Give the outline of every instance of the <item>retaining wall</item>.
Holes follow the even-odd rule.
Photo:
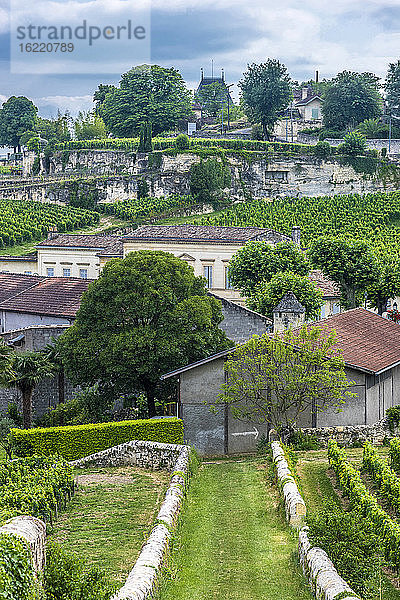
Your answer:
[[[35,572],[37,574],[43,571],[45,564],[46,532],[46,524],[41,520],[31,516],[23,515],[11,519],[4,524],[0,529],[0,535],[4,534],[11,535],[21,538],[25,541],[30,550],[32,558],[32,565]]]
[[[326,427],[318,428],[302,428],[301,431],[306,434],[316,436],[323,448],[327,448],[329,439],[335,439],[341,445],[346,446],[350,446],[356,443],[363,444],[366,440],[375,445],[381,445],[386,438],[394,437],[397,434],[390,430],[385,418],[380,421],[371,425],[347,426]]]

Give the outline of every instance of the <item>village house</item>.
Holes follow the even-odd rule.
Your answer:
[[[399,325],[363,308],[358,308],[312,323],[327,332],[335,331],[338,339],[337,346],[342,350],[347,378],[351,384],[349,390],[356,395],[345,402],[340,412],[333,408],[315,415],[304,413],[297,423],[297,427],[314,427],[371,425],[383,418],[388,407],[400,404],[400,330]],[[162,379],[179,378],[179,400],[178,413],[184,420],[186,441],[194,446],[203,454],[226,454],[255,451],[258,438],[267,433],[267,425],[235,419],[227,407],[221,406],[214,414],[209,408],[221,392],[221,387],[225,381],[224,364],[234,349],[230,349],[165,374]],[[301,309],[290,307],[286,324],[298,325]],[[284,319],[285,308],[281,306],[274,315],[278,321]]]
[[[298,133],[305,129],[322,127],[323,121],[322,109],[323,99],[319,95],[315,93],[312,87],[307,86],[302,88],[294,89],[293,94],[294,98],[290,106],[282,113],[282,117],[276,122],[274,129],[274,135],[281,140],[292,142],[298,142]]]

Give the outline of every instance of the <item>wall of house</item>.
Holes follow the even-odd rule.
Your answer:
[[[237,344],[243,343],[254,335],[263,335],[266,331],[271,329],[272,324],[270,320],[259,314],[244,308],[237,304],[221,298],[222,306],[222,314],[224,319],[219,326],[226,334],[228,338],[232,340]]]
[[[0,310],[1,328],[1,332],[5,332],[32,326],[61,325],[70,325],[73,319],[62,317],[49,316],[27,313],[8,311]]]
[[[320,100],[314,99],[306,105],[297,107],[299,110],[304,120],[309,121],[322,120],[322,114],[321,110],[322,108],[322,104]],[[318,110],[318,116],[313,117],[313,110]],[[314,124],[314,127],[319,125]]]
[[[10,257],[4,256],[0,258],[0,272],[6,272],[22,274],[38,274],[38,266],[37,259],[32,257],[31,261],[21,257]]]
[[[71,277],[80,277],[80,269],[87,269],[87,279],[96,279],[100,271],[100,261],[97,255],[99,251],[91,249],[65,248],[38,248],[38,271],[39,275],[47,276],[47,269],[50,268],[54,269],[54,277],[63,277],[63,269],[67,268],[71,270]]]
[[[301,134],[299,132],[305,129],[313,128],[318,127],[322,127],[322,119],[317,120],[313,119],[306,119],[302,118],[304,119],[299,119],[290,121],[290,119],[284,119],[277,121],[274,127],[274,135],[281,140],[289,142],[292,142],[292,133],[293,135],[293,142],[295,143],[300,142]]]

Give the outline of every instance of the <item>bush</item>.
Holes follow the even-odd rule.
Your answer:
[[[26,544],[19,538],[13,535],[0,535],[0,596],[1,600],[39,600],[39,595],[35,580],[30,553]]]
[[[318,439],[315,435],[306,434],[301,431],[297,430],[297,431],[292,432],[286,442],[286,444],[294,450],[300,451],[313,450],[317,450],[321,448],[321,445]]]
[[[210,202],[214,200],[216,195],[222,191],[222,189],[228,187],[231,181],[231,173],[228,165],[215,159],[201,160],[201,162],[192,165],[190,171],[190,186],[191,194],[200,202]]]
[[[44,575],[44,586],[46,594],[46,600],[109,600],[117,590],[117,586],[110,582],[103,571],[95,567],[86,566],[83,562],[71,555],[66,553],[60,546],[53,542],[47,545],[46,565]]]
[[[183,444],[183,421],[174,417],[170,419],[160,419],[138,420],[60,427],[31,429],[27,430],[15,429],[11,430],[11,440],[14,453],[18,456],[28,456],[33,454],[44,455],[58,454],[69,460],[75,460],[131,440],[145,440],[176,444]]]
[[[335,502],[325,504],[324,508],[313,515],[307,517],[307,522],[310,528],[309,533],[309,538],[312,544],[323,549],[332,561],[341,577],[343,577],[353,590],[365,598],[375,597],[378,592],[378,576],[379,571],[377,567],[381,546],[379,539],[375,534],[373,525],[369,519],[361,516],[359,512],[354,510],[347,512],[338,507]]]
[[[400,422],[400,405],[396,406],[394,406],[387,409],[385,414],[387,422],[391,431],[394,432],[394,428],[399,426]]]
[[[254,124],[251,129],[251,137],[253,140],[257,140],[260,141],[264,140],[264,136],[262,126],[259,124]]]
[[[366,151],[367,144],[365,136],[358,132],[354,131],[347,134],[344,138],[344,142],[338,147],[338,151],[344,154],[349,156],[353,156],[364,155]]]
[[[332,152],[332,148],[328,142],[324,141],[319,141],[314,147],[314,152],[315,156],[319,158],[324,159],[328,158],[331,154]]]
[[[37,426],[44,427],[90,424],[102,422],[110,420],[110,412],[106,410],[109,408],[111,401],[104,392],[100,392],[96,386],[85,389],[74,398],[66,402],[60,403],[53,409],[46,413],[40,421],[36,423]]]
[[[179,150],[182,150],[189,149],[190,145],[190,141],[189,137],[185,134],[180,134],[176,137],[174,146]]]

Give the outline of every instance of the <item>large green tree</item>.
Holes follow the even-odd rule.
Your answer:
[[[22,96],[18,97],[12,96],[5,102],[0,110],[0,145],[13,147],[20,152],[20,137],[27,131],[37,131],[37,108],[32,101],[27,98]]]
[[[120,87],[105,94],[105,98],[99,108],[99,112],[110,132],[117,137],[132,137],[138,135],[142,123],[147,122],[151,123],[155,134],[175,127],[180,120],[190,117],[192,97],[180,74],[175,68],[166,68],[156,65],[140,65],[123,74],[120,83]]]
[[[251,123],[259,123],[263,126],[264,137],[268,136],[271,132],[280,112],[286,108],[293,96],[292,95],[290,84],[290,77],[285,66],[277,60],[273,59],[268,59],[265,63],[259,64],[254,63],[249,66],[242,79],[238,84],[241,91],[241,96],[243,107],[248,118]]]
[[[270,318],[273,318],[273,310],[287,293],[291,291],[306,310],[305,315],[307,319],[315,319],[319,318],[321,308],[323,304],[322,293],[312,281],[306,276],[302,276],[289,271],[279,272],[274,274],[269,282],[261,282],[254,290],[251,296],[245,300],[250,308]]]
[[[367,286],[365,291],[369,304],[378,311],[381,316],[386,310],[389,299],[392,299],[400,295],[400,259],[389,255],[384,255],[377,258],[376,262],[377,266],[377,273],[375,279]]]
[[[330,81],[330,85],[326,88],[324,95],[324,102],[322,108],[325,128],[344,129],[349,127],[353,128],[366,119],[371,119],[376,117],[381,113],[382,107],[382,101],[379,91],[377,77],[370,73],[360,73],[347,71],[343,71]]]
[[[195,99],[201,106],[204,114],[215,118],[217,115],[230,100],[228,91],[224,83],[217,81],[207,85],[203,85],[196,94]]]
[[[73,382],[85,385],[98,384],[109,390],[111,386],[115,397],[136,391],[143,391],[147,397],[149,417],[156,413],[155,398],[161,374],[228,347],[232,344],[218,327],[222,318],[220,302],[208,295],[203,278],[195,277],[191,268],[183,261],[170,254],[159,251],[139,251],[130,253],[126,258],[110,261],[104,268],[98,280],[92,283],[84,296],[74,324],[57,342],[68,373]]]
[[[361,240],[352,241],[348,240],[328,237],[320,237],[311,244],[308,253],[309,258],[314,265],[319,268],[329,277],[339,285],[341,293],[341,304],[348,309],[358,307],[363,301],[363,294],[369,286],[373,286],[379,277],[379,263],[368,242]]]
[[[274,246],[267,242],[263,241],[253,241],[245,244],[233,257],[230,263],[229,270],[229,278],[232,285],[241,291],[242,295],[246,296],[250,296],[261,282],[268,282],[278,271],[291,271],[303,276],[308,275],[311,267],[309,262],[305,256],[295,244],[291,242],[285,242],[279,243]]]
[[[236,418],[267,423],[280,433],[283,438],[296,426],[296,421],[302,413],[309,413],[314,424],[317,413],[331,407],[339,407],[350,394],[348,390],[349,384],[346,377],[343,358],[337,348],[337,341],[334,333],[324,332],[321,328],[304,326],[300,331],[287,330],[273,336],[265,334],[261,337],[255,336],[235,350],[225,364],[226,378],[227,383],[223,385],[222,392],[218,402],[227,403]]]
[[[389,108],[395,116],[400,116],[400,60],[398,60],[394,63],[390,63],[388,69],[384,87],[386,94],[386,100]]]
[[[103,119],[94,112],[79,112],[77,117],[74,122],[74,127],[76,139],[81,140],[106,138],[107,134],[106,127]]]

